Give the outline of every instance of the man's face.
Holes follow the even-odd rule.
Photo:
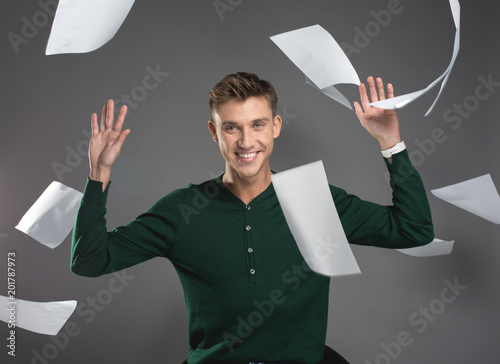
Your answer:
[[[226,173],[230,173],[235,177],[248,180],[269,173],[269,158],[272,152],[274,140],[279,136],[282,122],[278,115],[273,118],[272,111],[266,99],[261,97],[251,97],[244,101],[231,100],[223,104],[214,112],[215,120],[209,121],[209,128],[213,138],[219,145],[221,153],[226,163]]]

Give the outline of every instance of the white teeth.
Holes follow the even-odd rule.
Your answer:
[[[242,158],[250,158],[254,157],[257,153],[251,153],[249,154],[240,154],[238,155]]]

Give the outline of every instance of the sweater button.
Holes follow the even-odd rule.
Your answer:
[[[248,248],[248,253],[253,253],[253,248]]]
[[[255,274],[255,270],[254,269],[250,269],[250,274],[253,274],[251,275]]]
[[[244,228],[248,231],[251,230],[251,226],[249,225],[248,225]]]
[[[245,208],[248,210],[252,209],[251,208],[248,204]]]

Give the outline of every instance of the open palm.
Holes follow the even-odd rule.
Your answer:
[[[355,102],[355,106],[356,114],[362,125],[369,133],[379,141],[382,149],[387,149],[393,146],[401,140],[399,130],[399,121],[395,110],[388,110],[370,106],[368,103],[386,99],[383,82],[381,78],[374,79],[370,76],[367,81],[370,97],[368,97],[367,87],[363,84],[360,85],[360,96],[362,107],[359,103]],[[387,84],[387,98],[394,98],[394,90],[392,84]]]
[[[99,127],[96,113],[92,114],[91,121],[92,136],[90,142],[89,149],[90,175],[91,179],[95,179],[107,184],[112,167],[121,151],[121,148],[127,136],[130,132],[130,128],[122,131],[122,128],[127,110],[126,105],[122,106],[115,122],[114,119],[114,104],[113,100],[108,100],[107,104],[103,107],[100,128]]]

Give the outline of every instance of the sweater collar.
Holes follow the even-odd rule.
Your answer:
[[[243,207],[248,206],[254,206],[259,203],[262,202],[275,195],[275,191],[272,181],[266,189],[257,196],[247,205],[227,188],[225,186],[222,181],[223,173],[220,176],[214,179],[214,180],[219,186],[224,195],[239,205]],[[273,175],[276,172],[272,171]]]

